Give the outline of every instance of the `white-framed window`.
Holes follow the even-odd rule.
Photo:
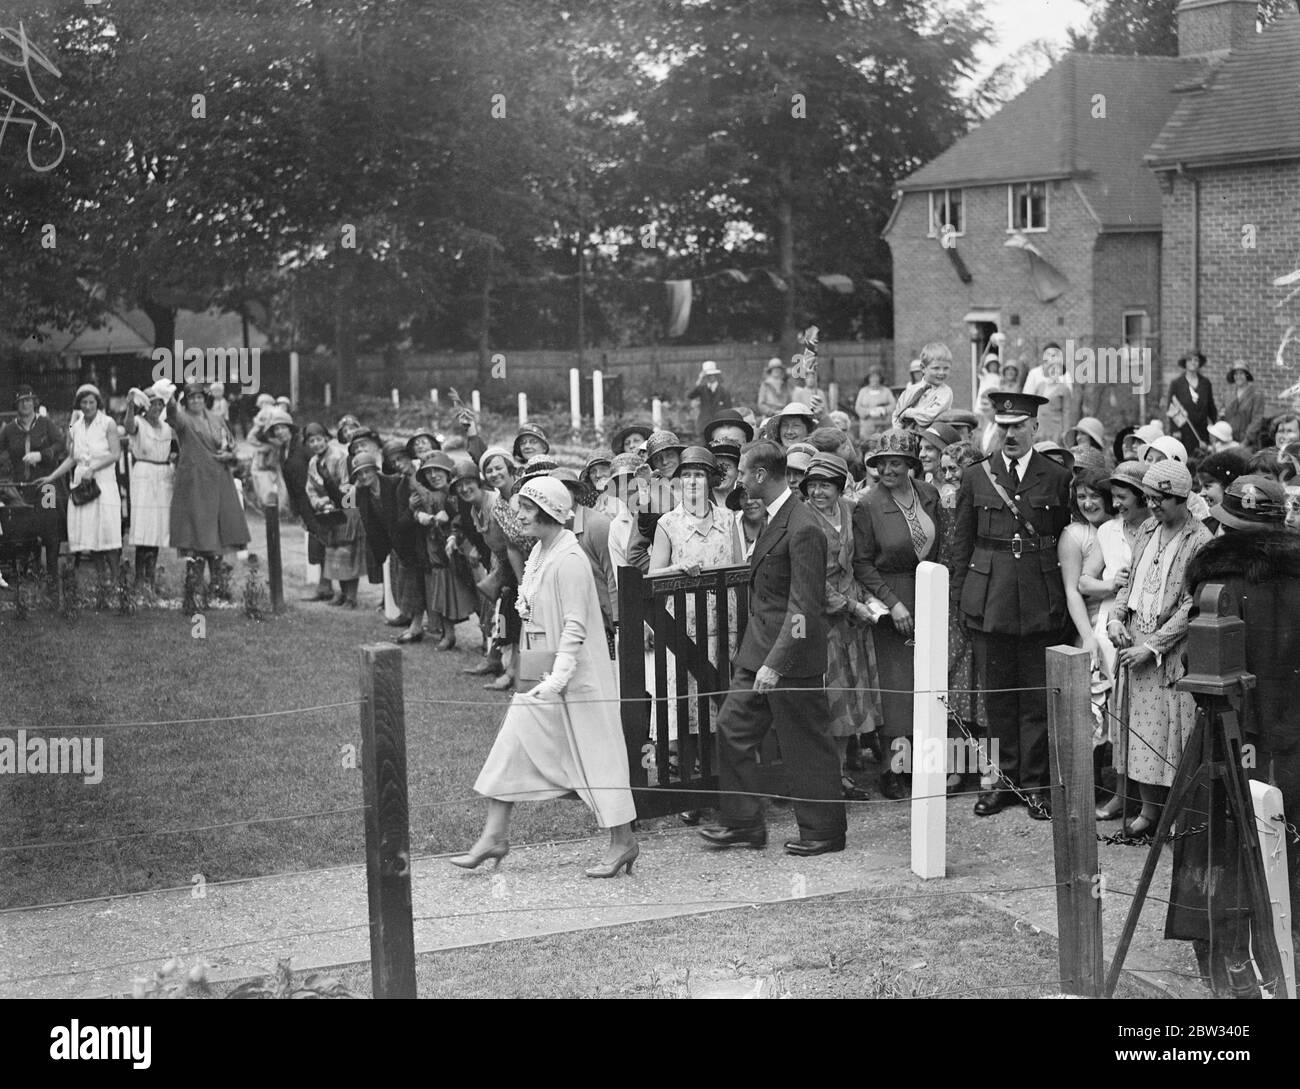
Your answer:
[[[962,192],[959,188],[929,191],[929,237],[937,237],[946,226],[951,226],[953,234],[960,236],[964,234],[964,224]]]
[[[1123,310],[1122,318],[1123,322],[1123,341],[1126,346],[1140,348],[1146,346],[1150,340],[1152,331],[1150,317],[1147,311],[1143,309]]]
[[[1048,194],[1046,182],[1027,182],[1008,185],[1008,231],[1045,231],[1048,227]]]

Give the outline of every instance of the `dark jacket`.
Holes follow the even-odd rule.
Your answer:
[[[63,435],[48,418],[38,416],[33,419],[31,430],[23,430],[15,419],[0,428],[0,480],[13,480],[26,483],[52,472],[66,457],[67,450]],[[38,465],[25,465],[24,458],[28,452],[39,453],[42,459]]]
[[[1170,402],[1176,397],[1187,413],[1188,423],[1175,428],[1175,433],[1190,452],[1197,447],[1208,443],[1207,429],[1209,424],[1218,421],[1218,412],[1215,403],[1212,385],[1207,377],[1199,375],[1198,399],[1193,401],[1186,375],[1180,374],[1171,381],[1169,390]],[[1234,438],[1240,440],[1234,429]]]
[[[396,547],[395,536],[399,514],[399,486],[405,478],[400,476],[379,474],[380,493],[377,499],[368,488],[357,486],[356,501],[365,530],[368,581],[373,584],[383,583],[382,568],[390,552],[396,553],[402,562],[415,562],[413,551],[407,559]]]
[[[1068,523],[1071,472],[1035,451],[1031,455],[1018,491],[1009,493],[1046,547],[1015,557],[1012,551],[978,541],[978,537],[1008,540],[1018,533],[1027,540],[1029,535],[997,494],[984,468],[987,463],[996,473],[1001,454],[967,469],[958,493],[950,591],[952,607],[961,609],[969,628],[990,633],[1024,635],[1060,631],[1067,615],[1064,590],[1055,541]]]
[[[1245,668],[1257,677],[1257,687],[1248,695],[1245,725],[1266,752],[1288,752],[1300,745],[1300,535],[1281,529],[1265,533],[1240,533],[1227,528],[1225,535],[1210,542],[1189,563],[1186,582],[1192,588],[1193,606],[1192,617],[1196,617],[1200,588],[1208,582],[1224,582],[1233,599],[1236,612],[1245,622]],[[1189,672],[1197,670],[1197,662],[1188,661]]]
[[[890,609],[901,600],[890,586],[891,575],[902,575],[911,580],[919,563],[905,517],[888,489],[878,484],[860,498],[853,510],[854,574],[859,583],[879,598]],[[942,536],[939,494],[934,487],[921,480],[913,479],[913,485],[918,501],[934,525],[934,543],[923,560],[935,561]]]
[[[733,403],[730,393],[720,380],[715,390],[710,390],[704,380],[700,382],[686,394],[687,398],[699,401],[699,410],[698,425],[701,429],[707,423],[716,418],[723,409],[731,407]]]
[[[1262,394],[1254,381],[1246,384],[1244,395],[1238,400],[1235,387],[1230,387],[1225,394],[1225,403],[1222,410],[1222,418],[1232,426],[1234,440],[1245,445],[1258,448],[1262,445],[1260,432],[1265,414],[1265,402]]]
[[[755,543],[750,563],[750,612],[742,643],[734,661],[738,666],[755,672],[765,664],[783,677],[812,677],[824,675],[827,669],[827,624],[825,615],[826,537],[812,513],[807,510],[796,494],[790,494]]]
[[[312,455],[303,441],[301,432],[295,432],[284,461],[282,469],[286,484],[290,511],[302,520],[308,533],[316,533],[317,520],[306,491],[308,475],[308,468]]]

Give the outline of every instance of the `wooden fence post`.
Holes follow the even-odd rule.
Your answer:
[[[948,690],[948,623],[949,573],[945,566],[925,561],[917,567],[914,627],[914,701],[911,764],[912,786],[911,869],[924,879],[946,876],[946,782],[948,769],[947,708],[941,698]]]
[[[1279,789],[1259,781],[1251,781],[1249,785],[1258,835],[1272,910],[1272,922],[1279,951],[1287,997],[1297,999],[1297,984],[1291,926],[1291,913],[1297,906],[1291,902],[1288,875],[1288,865],[1285,843],[1286,834],[1282,796]]]
[[[269,590],[273,612],[277,614],[282,611],[284,602],[280,526],[280,503],[278,490],[272,490],[265,506],[264,514],[265,518]]]
[[[401,647],[381,644],[361,647],[361,696],[362,768],[364,788],[367,878],[373,994],[375,998],[416,998],[416,992],[403,689]]]
[[[1058,646],[1047,648],[1046,672],[1055,869],[1057,889],[1059,967],[1064,991],[1086,997],[1101,997],[1103,988],[1103,954],[1101,916],[1103,886],[1099,879],[1094,806],[1090,654],[1081,648]]]

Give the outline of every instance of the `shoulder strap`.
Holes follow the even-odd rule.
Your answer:
[[[989,480],[999,497],[1007,506],[1017,520],[1030,536],[1038,537],[1038,531],[1026,517],[1006,490],[995,478],[991,465],[991,458],[986,458],[982,463],[985,472]]]

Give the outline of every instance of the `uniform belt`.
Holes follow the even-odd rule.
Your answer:
[[[988,548],[994,551],[1010,552],[1017,556],[1026,553],[1040,552],[1055,548],[1058,538],[1054,535],[1023,538],[1018,535],[1011,538],[1004,538],[979,535],[976,538],[976,546]]]
[[[135,462],[159,465],[167,465],[171,464],[170,460],[159,461],[150,459],[136,457],[134,458]]]

